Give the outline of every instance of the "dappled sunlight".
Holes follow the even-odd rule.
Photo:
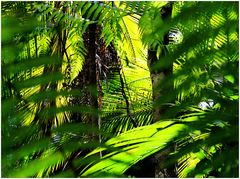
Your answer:
[[[239,14],[239,2],[193,2],[163,1],[159,2],[143,1],[39,1],[35,2],[5,1],[1,3],[1,105],[1,144],[2,154],[1,173],[3,178],[32,178],[123,177],[182,178],[239,177],[239,48]]]

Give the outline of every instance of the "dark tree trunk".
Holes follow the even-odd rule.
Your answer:
[[[153,123],[164,119],[163,117],[166,111],[166,109],[170,107],[169,105],[171,98],[168,98],[171,93],[172,95],[173,87],[173,80],[171,80],[171,76],[173,72],[173,64],[166,62],[167,66],[165,68],[157,69],[153,69],[153,65],[157,63],[167,56],[167,50],[166,46],[169,43],[168,38],[168,34],[165,34],[163,44],[161,48],[161,52],[158,60],[156,50],[150,48],[148,51],[148,65],[150,70],[150,74],[152,83],[152,88],[153,110]],[[166,177],[176,177],[175,166],[165,167],[163,165],[168,155],[172,149],[170,148],[160,152],[152,157],[153,165],[155,169],[155,174],[154,172],[155,177],[159,178]],[[171,2],[161,9],[161,16],[164,21],[171,18],[172,10],[172,2]]]
[[[162,119],[162,117],[166,110],[169,106],[168,105],[169,102],[167,96],[172,93],[173,87],[173,81],[172,81],[168,78],[171,77],[173,70],[173,64],[170,64],[167,68],[159,70],[152,70],[152,65],[153,65],[158,62],[157,55],[156,51],[150,50],[149,48],[148,53],[148,58],[150,73],[150,75],[152,83],[152,90],[153,110],[153,123],[154,123]],[[160,58],[165,56],[165,49],[164,45],[162,48],[162,52],[159,58],[160,61],[162,59]]]
[[[84,42],[86,49],[87,53],[85,57],[85,60],[82,67],[82,70],[70,85],[72,89],[73,88],[77,89],[81,91],[83,95],[80,97],[74,98],[71,103],[74,105],[83,105],[88,107],[92,107],[94,110],[98,110],[98,104],[97,83],[97,77],[98,79],[96,68],[96,54],[97,46],[96,48],[97,31],[97,23],[92,23],[94,24],[90,24],[83,35]],[[82,122],[90,125],[93,127],[97,127],[98,123],[98,115],[95,113],[88,114],[80,113],[73,113],[73,114],[72,118],[73,122]],[[91,139],[97,139],[97,135],[93,133],[91,134],[93,135],[89,136]],[[88,18],[91,19],[92,17]]]
[[[167,50],[166,45],[168,45],[168,34],[165,34],[163,42],[161,47],[161,51],[159,56],[159,60],[157,57],[157,53],[156,49],[152,49],[152,48],[148,49],[148,64],[150,71],[150,75],[152,83],[152,89],[153,109],[153,122],[156,122],[162,119],[162,116],[165,112],[168,107],[167,104],[172,101],[168,101],[168,97],[166,100],[166,97],[172,92],[173,88],[173,81],[168,78],[171,77],[173,70],[173,64],[171,63],[165,67],[160,69],[153,69],[153,66],[161,61],[162,59],[163,58],[167,56]],[[161,9],[161,14],[163,21],[167,21],[166,20],[171,18],[172,10],[172,4],[171,2]],[[168,64],[168,61],[163,63]]]
[[[90,24],[83,35],[84,43],[87,52],[85,56],[85,60],[83,64],[82,69],[74,80],[70,83],[64,84],[66,88],[76,89],[82,92],[81,97],[76,97],[71,99],[71,105],[75,106],[77,105],[81,105],[92,108],[94,110],[98,110],[98,102],[97,85],[97,81],[98,75],[97,77],[96,62],[96,52],[97,50],[96,43],[98,35],[97,28],[97,23],[92,23],[94,24]],[[98,124],[98,116],[95,112],[89,113],[76,112],[72,114],[71,119],[73,123],[84,123],[89,125],[93,127],[93,128],[97,128]],[[64,170],[66,170],[69,168],[73,170],[75,174],[75,177],[78,177],[79,172],[86,166],[81,164],[79,167],[75,168],[72,163],[73,160],[78,157],[82,157],[89,153],[91,149],[83,149],[79,148],[77,151],[73,152],[69,158]],[[98,134],[94,133],[95,132],[91,132],[83,135],[84,137],[81,142],[86,142],[97,141],[99,138]],[[88,131],[91,131],[90,127]]]
[[[97,84],[96,77],[97,79],[96,72],[96,28],[96,24],[93,24],[89,25],[87,36],[88,41],[86,42],[87,46],[87,53],[86,60],[83,67],[83,81],[85,82],[86,96],[87,104],[97,110],[98,108],[97,89]],[[94,127],[96,127],[98,123],[98,116],[94,114],[89,114],[87,123],[91,124]],[[93,134],[92,137],[95,138],[96,138],[96,134]]]

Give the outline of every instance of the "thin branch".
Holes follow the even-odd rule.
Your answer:
[[[132,123],[134,127],[137,127],[137,125],[132,116],[130,112],[130,107],[128,99],[124,89],[124,84],[125,84],[121,74],[119,69],[118,73],[119,72],[120,79],[121,87],[122,94],[125,100],[126,104],[127,115],[129,116]]]

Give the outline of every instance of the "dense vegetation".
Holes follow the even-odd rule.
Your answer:
[[[67,2],[10,2],[1,2],[2,19],[1,50],[1,102],[2,170],[2,177],[239,177],[239,163],[239,129],[238,119],[239,101],[238,43],[239,21],[238,2],[122,2],[87,2],[83,1]]]

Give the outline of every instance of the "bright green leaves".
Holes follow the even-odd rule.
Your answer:
[[[160,150],[165,148],[168,144],[168,142],[172,141],[174,138],[178,136],[180,132],[184,132],[188,129],[187,125],[183,124],[176,124],[172,121],[164,121],[166,122],[161,122],[148,126],[140,127],[129,131],[107,141],[105,144],[111,146],[113,151],[105,155],[101,160],[101,161],[95,164],[82,174],[82,176],[87,177],[114,177],[118,176],[118,177],[122,176],[125,171],[134,164],[148,156]],[[90,156],[99,152],[106,149],[102,148],[96,150],[89,154]],[[115,146],[117,150],[114,150]]]
[[[235,80],[234,76],[232,75],[226,75],[223,77],[231,83],[234,84]]]

